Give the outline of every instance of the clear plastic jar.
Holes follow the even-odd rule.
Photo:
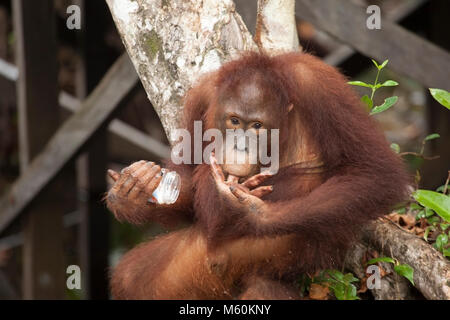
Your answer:
[[[180,192],[181,180],[180,176],[174,171],[169,172],[165,169],[162,169],[161,172],[163,176],[158,186],[153,193],[151,199],[149,199],[149,202],[161,204],[171,204],[175,203],[178,198]]]

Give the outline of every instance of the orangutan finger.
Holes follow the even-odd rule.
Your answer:
[[[237,177],[233,175],[229,174],[227,180],[227,182],[232,183],[236,183],[236,185],[239,181],[239,177]]]
[[[210,160],[212,171],[213,176],[216,181],[224,182],[225,181],[225,177],[221,168],[218,164],[216,159],[213,153],[210,156]]]
[[[117,172],[111,169],[108,169],[107,174],[108,172],[108,174],[112,179],[115,183],[120,177],[120,174]]]
[[[259,187],[250,191],[250,194],[256,197],[260,198],[266,195],[271,193],[273,190],[273,186],[263,186]]]
[[[143,180],[144,176],[148,174],[148,172],[152,171],[153,166],[154,168],[154,163],[152,162],[146,162],[145,164],[137,168],[132,175],[138,179],[138,182]]]
[[[241,203],[248,202],[250,201],[250,195],[240,188],[235,186],[230,186],[229,188],[231,192]]]
[[[128,174],[132,172],[135,168],[140,166],[146,162],[143,160],[132,163],[130,166],[128,166],[126,167],[121,170],[121,175],[126,174]]]
[[[127,171],[129,174],[136,178],[138,177],[138,172],[142,172],[141,170],[143,167],[145,171],[145,169],[147,162],[143,160],[136,162],[131,165]]]
[[[156,175],[159,174],[162,176],[161,171],[162,171],[160,166],[158,165],[154,165],[150,167],[149,168],[144,175],[140,179],[144,187],[147,186]]]
[[[130,174],[129,175],[128,173],[127,178],[123,183],[120,188],[118,194],[122,196],[126,196],[134,186],[136,184],[137,180],[137,179]]]
[[[137,181],[136,175],[135,171],[144,165],[145,165],[145,161],[138,161],[127,167],[120,172],[122,173],[120,178],[117,182],[115,188],[120,196],[126,196],[136,183]]]
[[[248,189],[254,188],[258,186],[267,179],[273,176],[273,174],[269,171],[265,171],[263,172],[262,172],[249,178],[242,183],[245,187],[250,188]]]
[[[128,195],[128,198],[133,200],[137,199],[141,192],[145,190],[147,185],[154,176],[160,169],[160,168],[157,164],[155,167],[154,163],[148,162],[142,167],[138,170],[136,171],[137,177],[137,181],[133,188],[131,190]]]
[[[149,177],[147,180],[145,187],[145,191],[147,195],[151,196],[151,195],[158,186],[162,179],[164,173],[163,172],[159,166],[154,166],[152,169],[151,173],[149,173]]]

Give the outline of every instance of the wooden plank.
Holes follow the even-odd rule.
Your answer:
[[[10,191],[0,199],[0,234],[21,212],[64,167],[69,161],[75,157],[80,150],[99,129],[109,121],[112,114],[122,99],[127,95],[137,82],[138,78],[134,68],[126,54],[123,54],[111,68],[97,87],[83,103],[80,109],[63,124],[43,150],[35,159],[21,176],[13,185]]]
[[[427,99],[428,105],[426,110],[427,128],[429,133],[435,132],[440,134],[440,138],[427,143],[427,152],[430,154],[439,155],[439,158],[432,161],[426,161],[420,171],[422,176],[421,185],[425,188],[434,189],[445,183],[450,167],[450,112],[431,97],[431,95],[427,95]],[[430,22],[427,26],[427,36],[443,48],[450,50],[450,38],[448,34],[450,27],[450,21],[448,15],[450,11],[450,1],[446,0],[433,0],[430,4],[429,12],[427,17]],[[450,73],[448,76],[450,82]]]
[[[391,21],[396,22],[400,21],[409,15],[413,12],[420,6],[429,0],[407,0],[405,1],[401,1],[399,5],[390,11],[386,13],[386,18]],[[349,46],[345,45],[341,45],[323,58],[324,62],[325,62],[331,65],[338,66],[344,61],[350,58],[354,54],[356,53],[354,49]]]
[[[131,158],[138,159],[155,159],[153,160],[165,159],[170,156],[170,149],[168,145],[164,143],[120,120],[114,119],[108,127],[108,131],[110,135],[109,140],[110,147],[115,150],[124,146],[132,150],[126,150],[122,151],[126,155],[130,155]],[[64,91],[61,91],[58,98],[59,104],[63,109],[72,113],[76,111],[81,106],[82,102],[81,100]],[[6,64],[10,70],[10,74],[15,75],[13,78],[9,79],[0,67],[0,75],[6,78],[4,81],[5,83],[1,82],[0,89],[7,93],[11,92],[12,96],[15,89],[10,82],[6,84],[6,79],[13,81],[17,80],[18,76],[18,71],[17,67],[0,58],[0,64]],[[7,98],[11,98],[6,94]]]
[[[363,54],[381,61],[386,59],[390,60],[389,66],[398,72],[413,78],[427,87],[436,87],[449,90],[450,54],[444,50],[386,19],[382,19],[381,30],[370,30],[366,28],[366,7],[360,7],[347,0],[302,0],[296,2],[296,15],[334,36],[343,42],[348,44]]]
[[[19,75],[18,70],[14,65],[6,61],[7,60],[0,59],[0,75],[8,80],[13,81],[17,81]]]
[[[107,188],[106,178],[107,164],[108,141],[105,129],[98,132],[76,161],[79,193],[85,196],[79,197],[78,206],[81,219],[78,231],[78,239],[80,266],[83,271],[82,292],[84,299],[106,300],[109,296],[108,284],[109,280],[107,272],[108,267],[110,228],[110,215],[106,207],[100,202]],[[95,1],[77,0],[76,3],[80,6],[82,16],[84,17],[78,39],[80,60],[77,71],[76,91],[79,98],[84,99],[95,87],[109,67],[109,58],[115,54],[105,42],[106,27],[110,24],[111,16],[108,11],[108,7],[104,1]]]
[[[128,149],[134,149],[132,150],[123,150],[122,152],[126,154],[133,155],[132,158],[137,159],[150,159],[154,160],[165,159],[170,156],[170,149],[168,145],[149,135],[118,119],[113,119],[108,127],[109,135],[110,133],[109,142],[110,148],[114,149],[123,146],[127,146]],[[82,103],[79,99],[65,92],[61,92],[59,98],[60,105],[66,110],[72,112],[76,112]]]
[[[56,38],[53,1],[45,0],[38,3],[25,0],[18,0],[13,2],[13,17],[15,36],[17,43],[16,59],[20,76],[17,81],[17,103],[19,119],[19,154],[21,173],[28,169],[29,164],[38,154],[57,129],[60,121],[57,100],[57,75]],[[25,299],[64,299],[64,271],[62,221],[62,213],[66,206],[59,196],[54,196],[65,189],[58,189],[60,181],[55,181],[41,193],[32,209],[27,210],[24,221],[23,270],[23,295]]]

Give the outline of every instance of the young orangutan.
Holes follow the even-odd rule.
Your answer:
[[[405,199],[409,178],[399,157],[391,151],[383,135],[365,111],[344,76],[335,69],[308,54],[292,53],[271,57],[256,53],[249,53],[201,79],[187,94],[184,105],[184,124],[193,137],[194,121],[202,121],[203,129],[217,128],[225,135],[227,129],[245,129],[258,134],[263,129],[279,129],[279,171],[275,174],[260,172],[262,164],[218,164],[216,157],[232,157],[235,153],[250,152],[245,148],[222,148],[210,156],[211,163],[174,165],[171,161],[165,166],[182,177],[182,187],[179,199],[172,206],[148,203],[148,199],[161,180],[160,166],[140,160],[120,173],[109,171],[115,182],[107,197],[107,205],[119,220],[135,223],[154,221],[170,226],[183,222],[189,226],[158,237],[133,249],[124,256],[112,275],[111,285],[113,298],[121,299],[218,299],[239,297],[243,299],[288,299],[298,297],[288,283],[301,273],[339,266],[346,250],[365,223],[387,213],[393,205]]]

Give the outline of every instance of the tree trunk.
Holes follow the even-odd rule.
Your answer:
[[[201,74],[218,69],[223,63],[236,57],[240,52],[248,50],[258,50],[247,28],[236,11],[232,0],[193,0],[189,1],[179,0],[106,0],[129,55],[133,62],[150,100],[157,111],[170,142],[174,143],[171,133],[177,128],[180,117],[183,96]]]

